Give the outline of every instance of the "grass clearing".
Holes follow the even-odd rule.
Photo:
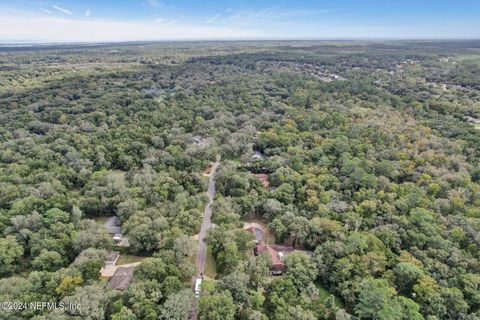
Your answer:
[[[93,219],[97,224],[104,225],[108,219],[109,218],[111,217],[95,217],[97,218],[93,218]]]
[[[218,274],[217,272],[215,260],[213,256],[212,250],[210,246],[209,247],[208,245],[207,250],[205,265],[205,272],[206,276],[212,279],[216,279],[216,278]]]
[[[326,299],[332,295],[334,296],[335,304],[343,309],[344,305],[341,299],[331,293],[319,283],[315,283],[315,285],[318,291],[318,297],[315,301],[314,299],[314,304],[321,305],[319,304],[323,304]]]
[[[121,254],[117,262],[117,265],[120,265],[133,263],[140,262],[148,257],[139,256],[131,255],[125,255]]]

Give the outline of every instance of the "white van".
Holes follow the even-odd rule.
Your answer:
[[[196,298],[200,296],[201,288],[202,279],[196,279],[195,286],[195,290],[194,290]]]

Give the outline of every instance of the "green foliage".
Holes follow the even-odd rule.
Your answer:
[[[217,320],[233,320],[235,313],[235,306],[232,298],[229,292],[225,290],[225,292],[215,294],[208,296],[202,296],[200,299],[199,308],[200,312],[199,313],[200,319]]]
[[[16,267],[16,264],[22,256],[24,251],[22,247],[16,240],[14,236],[8,236],[4,238],[0,238],[0,274],[5,275],[14,272]]]
[[[129,319],[188,318],[190,305],[196,303],[190,292],[195,246],[190,237],[198,233],[205,203],[206,177],[201,176],[218,155],[222,159],[216,178],[217,193],[212,207],[215,226],[206,237],[218,270],[218,282],[205,282],[200,301],[200,316],[206,319],[352,319],[352,314],[361,319],[478,319],[480,304],[480,222],[480,134],[472,119],[480,119],[477,41],[399,42],[250,42],[179,44],[112,45],[90,46],[76,45],[21,49],[0,49],[0,276],[0,301],[82,301],[86,307],[78,312],[30,310],[6,313],[5,319]],[[115,246],[100,220],[117,215],[130,246],[122,251],[144,257],[126,292],[111,292],[98,277],[106,252]],[[267,241],[313,252],[312,258],[296,253],[286,256],[287,273],[270,279],[271,256],[251,257],[252,236],[241,229],[241,220],[260,219],[269,227]],[[319,297],[318,285],[336,298]]]

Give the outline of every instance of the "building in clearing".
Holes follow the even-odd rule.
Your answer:
[[[264,241],[260,241],[254,249],[254,255],[258,255],[266,251],[270,256],[272,261],[271,274],[274,275],[278,275],[283,273],[286,271],[286,267],[284,263],[284,260],[286,256],[294,251],[293,247],[277,245],[267,245]]]
[[[118,234],[122,234],[121,222],[119,218],[117,216],[113,216],[109,218],[108,218],[104,225],[108,233],[113,235]]]
[[[127,238],[123,237],[121,223],[120,219],[116,216],[111,216],[113,217],[108,218],[104,225],[108,233],[111,234],[116,246],[119,247],[128,247],[129,243]]]

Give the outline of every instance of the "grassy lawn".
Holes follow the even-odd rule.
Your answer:
[[[98,217],[93,219],[97,224],[104,225],[107,220],[110,217]]]
[[[131,255],[125,255],[121,254],[117,262],[117,265],[120,265],[134,263],[139,262],[148,257],[146,257]]]
[[[206,259],[205,266],[205,270],[206,276],[212,279],[216,279],[217,275],[217,273],[215,261],[210,246],[208,246],[207,249]]]
[[[331,293],[319,283],[315,283],[315,285],[318,291],[318,299],[317,299],[313,302],[318,305],[323,304],[323,302],[333,293]],[[343,302],[338,297],[334,296],[335,304],[338,306],[343,308]]]

